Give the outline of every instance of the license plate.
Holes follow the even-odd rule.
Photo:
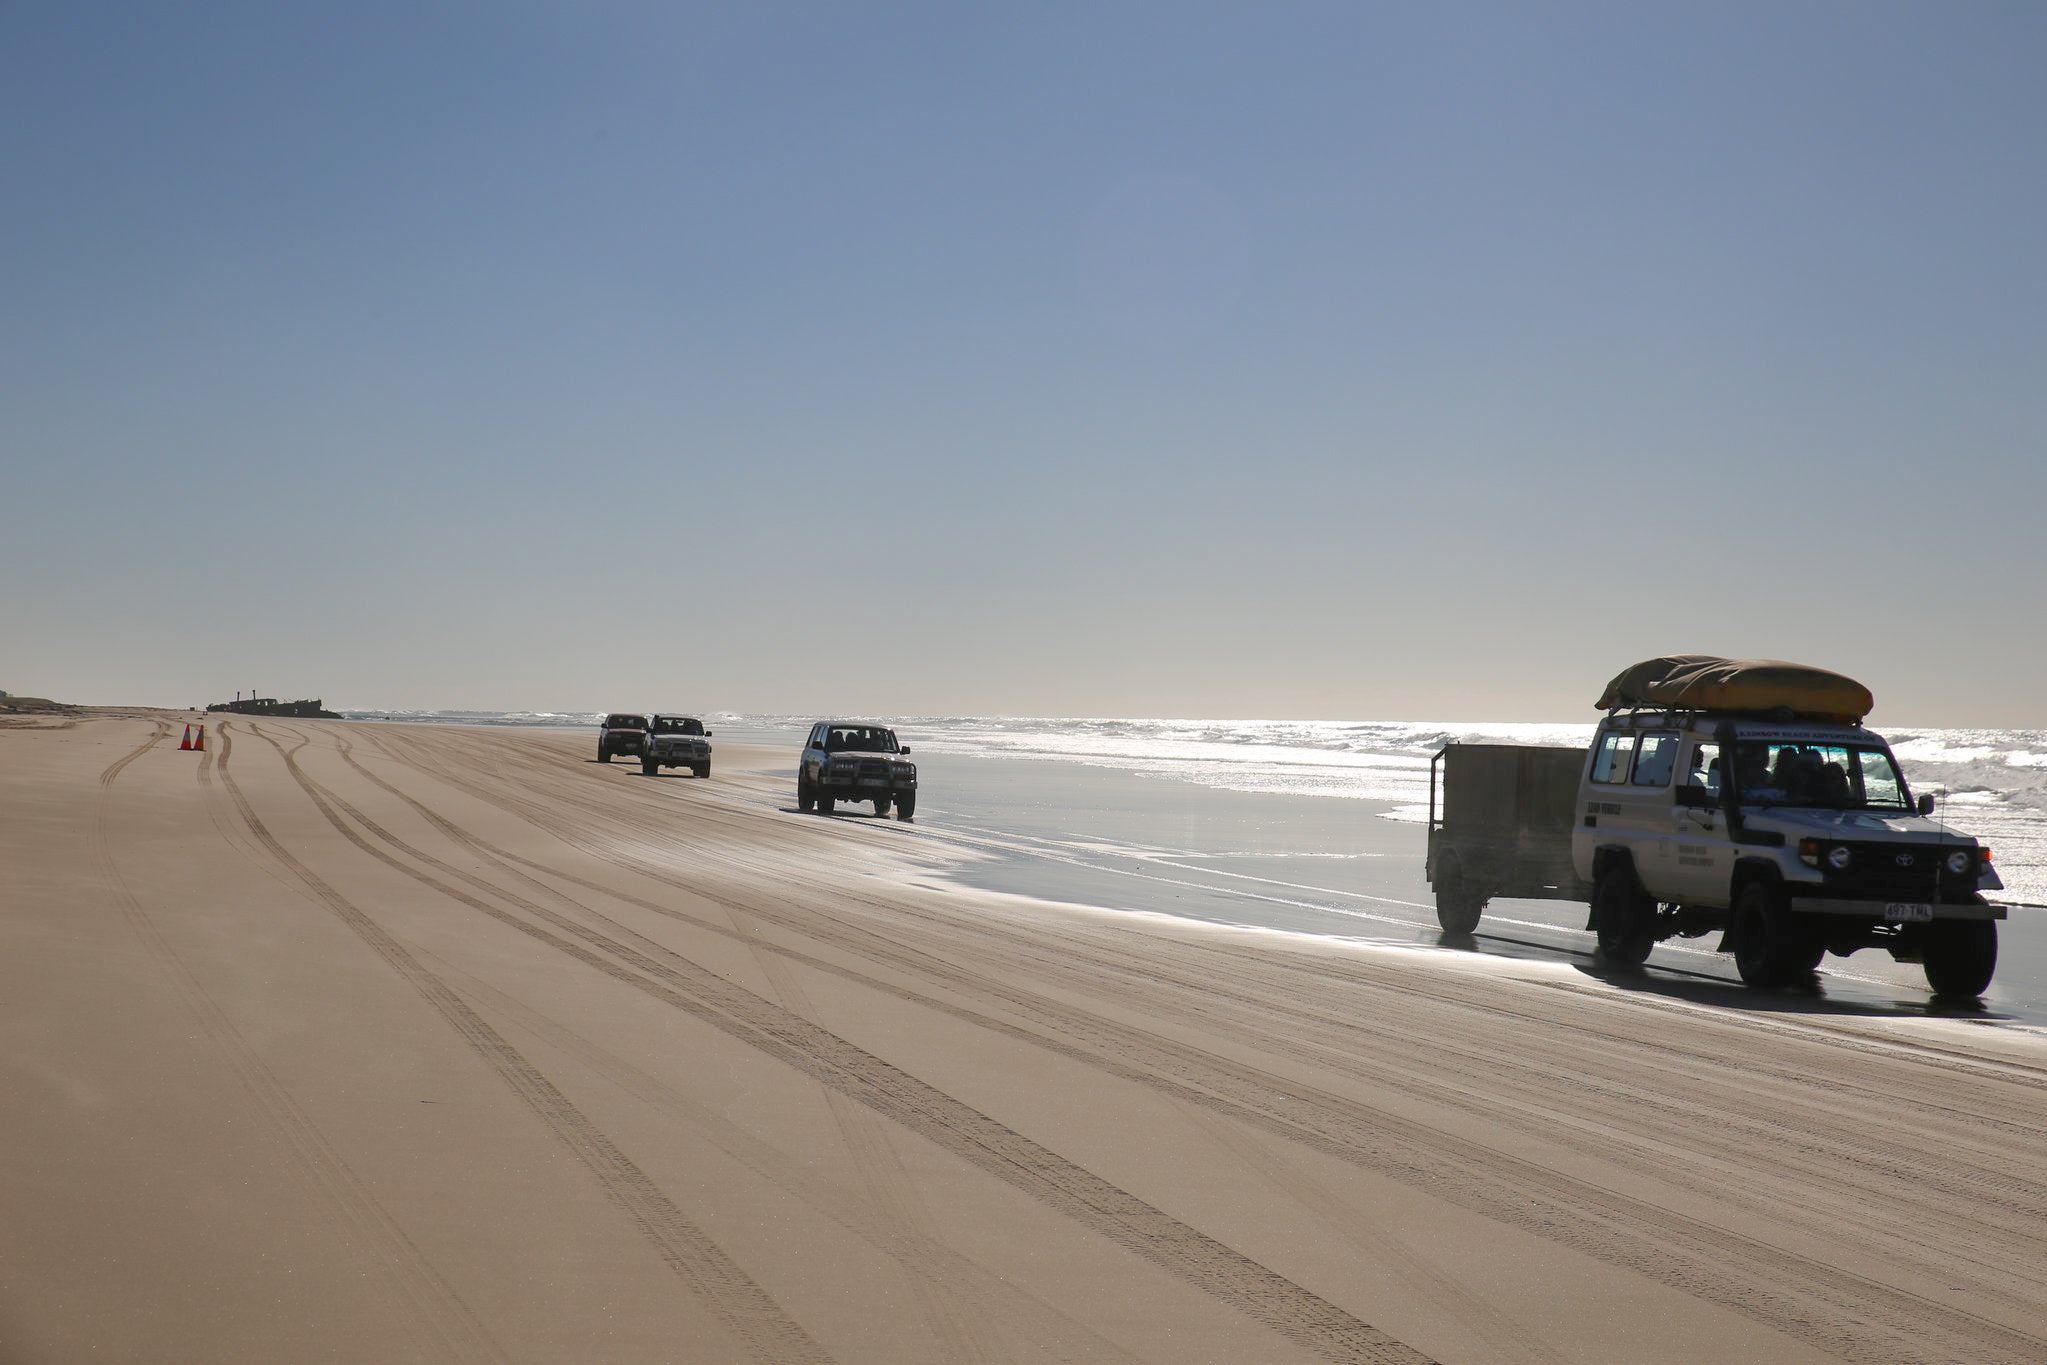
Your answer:
[[[859,779],[859,784],[863,786],[880,786],[884,787],[889,785],[889,780],[885,778],[868,777]]]
[[[1886,903],[1884,917],[1889,920],[1901,922],[1920,921],[1931,921],[1934,917],[1934,910],[1932,904],[1916,903]]]

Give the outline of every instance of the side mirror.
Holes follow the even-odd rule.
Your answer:
[[[899,753],[906,755],[912,751],[909,746],[905,745],[900,747]]]
[[[706,729],[704,733],[705,738],[713,737],[714,733],[713,731]]]
[[[1929,793],[1918,796],[1916,804],[1918,814],[1922,816],[1932,816],[1934,809],[1935,799],[1933,795]]]
[[[1695,786],[1680,786],[1675,789],[1675,804],[1680,807],[1698,809],[1712,809],[1717,807],[1719,803],[1717,795],[1705,787]]]

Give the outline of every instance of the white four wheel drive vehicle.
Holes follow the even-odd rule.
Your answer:
[[[1428,871],[1445,931],[1470,933],[1491,896],[1586,899],[1602,956],[1616,965],[1639,966],[1661,939],[1718,933],[1745,983],[1773,987],[1807,979],[1824,955],[1875,947],[1922,966],[1936,995],[1974,998],[1993,978],[2003,909],[1983,896],[2002,887],[1987,847],[1933,819],[1931,795],[1915,799],[1885,740],[1860,724],[1872,704],[1866,689],[1834,673],[1771,662],[1674,655],[1631,668],[1611,685],[1600,707],[1608,711],[1587,751],[1491,745],[1449,745],[1437,757],[1442,803],[1432,776]]]
[[[886,816],[892,804],[900,821],[913,820],[917,796],[917,765],[907,761],[909,747],[900,745],[893,729],[865,722],[840,720],[819,722],[811,727],[798,765],[797,796],[799,811],[832,814],[836,801],[874,801],[876,816]]]
[[[712,747],[709,742],[712,733],[695,717],[665,714],[651,716],[640,755],[643,775],[654,776],[664,767],[689,767],[697,778],[708,778],[711,770]]]

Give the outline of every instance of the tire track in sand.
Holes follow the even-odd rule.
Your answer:
[[[227,767],[225,750],[219,776],[244,821],[266,850],[438,1012],[591,1173],[606,1196],[629,1217],[673,1271],[691,1288],[752,1358],[766,1365],[825,1365],[831,1358],[725,1251],[698,1229],[636,1165],[524,1056],[401,943],[286,849],[260,818]],[[385,860],[342,825],[331,808],[299,778],[323,816],[366,852]],[[252,724],[249,729],[284,754],[283,748]]]
[[[394,836],[306,775],[280,743],[270,740],[315,805],[350,842],[400,873],[692,1016],[873,1109],[1305,1348],[1331,1361],[1423,1365],[1429,1358],[1319,1296],[946,1093],[686,959],[662,960],[462,871]],[[370,844],[341,818],[343,812],[373,837],[449,879],[421,871]],[[553,927],[544,929],[503,908],[500,899]],[[461,889],[455,880],[474,884],[494,901]]]
[[[423,950],[421,954],[464,993],[484,1003],[518,1029],[575,1058],[582,1066],[751,1172],[765,1184],[784,1191],[990,1321],[1036,1344],[1053,1359],[1141,1365],[1138,1357],[1051,1302],[1010,1281],[971,1256],[910,1226],[879,1202],[817,1172],[809,1160],[797,1158],[674,1085],[643,1070],[553,1018]]]
[[[156,732],[137,749],[112,764],[100,776],[89,843],[96,870],[122,909],[129,926],[165,975],[273,1132],[282,1140],[295,1181],[339,1213],[332,1226],[381,1281],[385,1297],[407,1310],[415,1338],[442,1358],[462,1362],[502,1362],[509,1359],[471,1309],[440,1275],[331,1144],[170,944],[119,868],[112,852],[108,810],[113,785],[126,767],[168,737],[168,726],[159,721]]]

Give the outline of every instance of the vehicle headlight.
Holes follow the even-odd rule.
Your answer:
[[[1970,867],[1972,859],[1968,851],[1964,850],[1956,850],[1948,855],[1945,862],[1946,869],[1950,874],[1959,875],[1966,873]]]
[[[1829,850],[1826,856],[1827,863],[1830,868],[1837,871],[1844,871],[1848,869],[1852,861],[1852,852],[1847,846],[1835,846]]]

